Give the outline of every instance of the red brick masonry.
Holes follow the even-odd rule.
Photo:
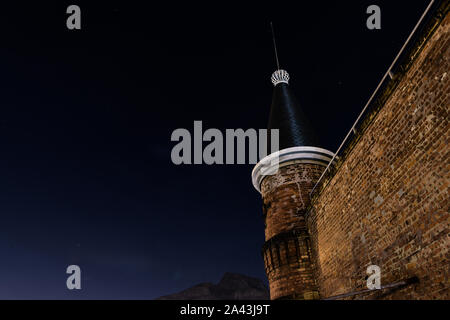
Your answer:
[[[442,23],[427,42],[412,66],[328,185],[316,200],[308,217],[308,225],[315,261],[315,276],[321,298],[366,288],[366,268],[373,263],[381,268],[381,282],[387,284],[413,276],[419,277],[419,283],[391,292],[374,294],[357,298],[410,299],[449,299],[449,250],[450,244],[449,185],[450,165],[449,161],[450,29],[450,17],[448,13]]]
[[[317,290],[314,279],[311,255],[311,245],[306,228],[305,217],[306,209],[310,202],[309,194],[325,168],[323,165],[303,163],[282,167],[276,175],[266,177],[261,184],[261,191],[264,203],[265,225],[265,235],[267,241],[263,248],[263,255],[270,286],[271,299],[289,298],[302,299],[310,299],[318,296]]]

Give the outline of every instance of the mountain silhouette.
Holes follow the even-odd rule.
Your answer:
[[[218,284],[208,283],[201,283],[177,293],[163,296],[156,299],[157,300],[269,300],[269,290],[263,282],[262,280],[235,273],[226,272]]]

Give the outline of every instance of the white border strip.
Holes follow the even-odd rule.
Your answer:
[[[298,162],[307,163],[319,164],[325,167],[334,158],[334,154],[330,151],[319,147],[303,146],[287,148],[271,154],[260,160],[255,166],[252,172],[252,181],[253,185],[258,192],[260,192],[260,185],[265,176],[275,174],[283,163],[289,162],[292,163]],[[264,175],[262,172],[264,169]]]

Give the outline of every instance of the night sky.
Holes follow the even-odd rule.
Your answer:
[[[193,132],[193,120],[202,120],[204,129],[266,128],[272,93],[270,75],[276,69],[269,23],[274,22],[281,66],[292,76],[290,84],[316,129],[324,147],[335,151],[428,4],[424,1],[397,1],[307,1],[239,3],[210,1],[203,5],[191,2],[159,4],[125,1],[66,1],[2,4],[0,14],[0,260],[0,299],[150,299],[176,292],[201,282],[217,282],[225,272],[236,272],[266,280],[261,253],[264,236],[261,199],[251,182],[252,165],[174,165],[171,161],[171,132],[180,127]],[[82,30],[71,31],[66,28],[66,7],[71,4],[80,5],[82,14]],[[66,289],[66,267],[72,264],[80,265],[82,272],[82,291]],[[382,30],[367,30],[366,7],[378,3],[382,13]]]

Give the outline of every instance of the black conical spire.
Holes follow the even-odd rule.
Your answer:
[[[269,120],[268,129],[279,129],[279,150],[287,148],[299,146],[319,146],[317,137],[309,121],[306,117],[300,105],[288,86],[289,76],[285,70],[276,70],[272,76],[272,81],[275,87],[274,88],[271,108]]]
[[[261,192],[261,184],[264,178],[278,173],[279,168],[283,166],[288,166],[294,163],[312,164],[326,167],[333,158],[334,154],[327,150],[319,147],[318,139],[310,123],[297,100],[289,88],[289,74],[280,67],[274,33],[272,24],[271,24],[277,69],[272,75],[271,79],[274,86],[273,96],[268,125],[269,133],[267,141],[267,146],[271,146],[271,153],[259,161],[254,168],[252,172],[252,182],[257,191]],[[278,136],[273,130],[278,129]]]
[[[273,73],[271,79],[275,87],[274,89],[270,114],[268,128],[270,133],[270,129],[279,129],[279,148],[280,150],[292,147],[303,146],[318,146],[318,140],[309,122],[301,108],[297,100],[290,90],[288,85],[289,79],[289,75],[286,71],[281,69],[278,58],[278,54],[274,31],[272,22],[270,22],[271,27],[275,58],[278,70]]]

